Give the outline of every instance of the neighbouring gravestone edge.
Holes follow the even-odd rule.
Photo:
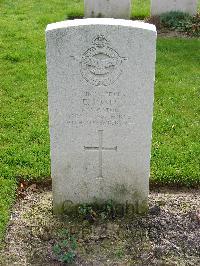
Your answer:
[[[151,0],[151,16],[158,16],[165,13],[170,12],[177,11],[190,14],[191,15],[195,15],[197,12],[198,0],[170,0],[166,1],[160,0]]]
[[[131,15],[131,0],[122,0],[124,1],[118,0],[92,0],[84,0],[84,16],[87,18],[113,18],[130,19]]]
[[[151,31],[157,34],[156,28],[155,25],[139,21],[135,21],[119,19],[105,18],[89,18],[85,19],[81,19],[69,20],[53,23],[47,25],[46,29],[46,33],[50,31],[66,28],[71,27],[87,26],[92,25],[97,25],[116,26],[129,27],[141,29]]]

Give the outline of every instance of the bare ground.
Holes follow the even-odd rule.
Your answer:
[[[76,237],[78,244],[74,265],[196,265],[200,265],[200,190],[181,191],[169,190],[151,192],[149,198],[149,213],[145,216],[135,216],[130,219],[122,218],[108,219],[98,218],[91,223],[87,220],[75,219],[71,217],[66,217],[62,221],[52,215],[52,192],[48,189],[34,189],[27,192],[24,199],[18,199],[13,209],[5,241],[5,247],[0,253],[0,265],[65,265],[58,261],[52,251],[52,247],[55,243],[60,228],[66,228]]]

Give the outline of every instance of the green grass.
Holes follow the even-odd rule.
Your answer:
[[[200,77],[199,73],[200,69],[200,40],[159,39],[157,49],[157,70],[156,75],[155,98],[153,137],[152,162],[152,170],[151,174],[152,180],[164,183],[182,183],[186,185],[191,185],[200,182],[200,169],[199,165],[200,151],[200,145],[199,141],[200,137],[199,125],[200,109],[200,91],[199,87],[200,81]]]
[[[1,240],[5,231],[5,227],[8,221],[9,217],[9,213],[10,207],[14,201],[15,195],[16,183],[14,179],[9,179],[1,178],[0,176],[0,250],[2,246],[1,241]]]
[[[51,0],[47,1],[31,0],[0,0],[0,51],[0,101],[1,111],[0,122],[1,126],[0,133],[0,240],[3,234],[8,217],[8,212],[15,195],[16,181],[20,179],[39,181],[46,179],[50,176],[49,141],[48,126],[47,95],[46,76],[44,31],[47,24],[52,22],[64,20],[68,17],[83,16],[83,1],[73,0]],[[181,183],[187,185],[194,185],[200,182],[199,177],[199,130],[198,126],[199,106],[199,82],[200,42],[196,39],[187,40],[169,39],[159,39],[158,42],[154,121],[151,181],[165,183]],[[147,14],[147,7],[136,14]]]
[[[150,16],[150,0],[133,0],[132,3],[132,17],[143,18]]]

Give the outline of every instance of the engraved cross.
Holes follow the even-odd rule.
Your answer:
[[[99,151],[99,174],[98,178],[103,178],[102,169],[103,160],[102,159],[103,155],[103,151],[108,151],[110,150],[117,151],[117,146],[108,148],[104,147],[103,146],[103,130],[98,130],[99,143],[99,147],[90,147],[84,146],[84,150],[97,151]]]

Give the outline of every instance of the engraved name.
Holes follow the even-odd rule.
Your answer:
[[[85,91],[80,99],[79,105],[80,107],[80,112],[75,112],[69,115],[66,121],[67,125],[72,126],[79,127],[87,125],[108,126],[117,126],[128,125],[131,120],[131,116],[123,113],[122,108],[126,105],[126,101],[127,97],[123,92],[119,91],[114,92],[110,91],[100,92],[102,93],[97,93],[94,91]]]

